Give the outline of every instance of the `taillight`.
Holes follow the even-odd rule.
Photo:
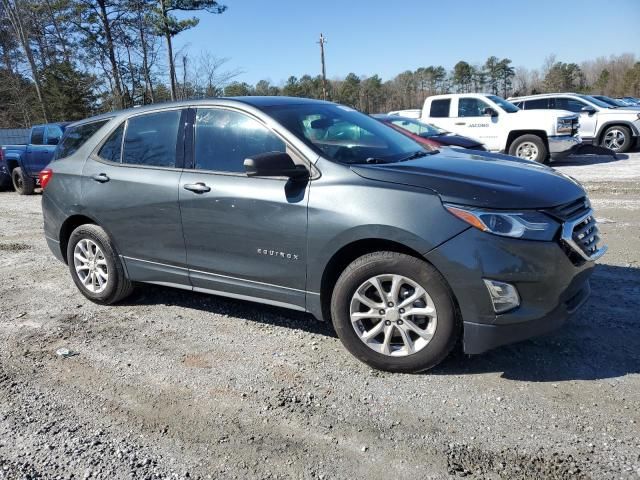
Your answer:
[[[46,189],[46,186],[53,176],[53,171],[49,168],[44,168],[39,174],[39,182],[42,189]]]

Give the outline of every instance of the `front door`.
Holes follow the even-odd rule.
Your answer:
[[[552,99],[553,103],[551,107],[560,110],[566,110],[575,113],[579,115],[579,122],[580,126],[579,131],[580,136],[587,139],[594,137],[596,132],[598,115],[595,107],[579,99],[571,97],[558,97]],[[590,111],[582,111],[586,107],[592,110]]]
[[[185,170],[180,181],[179,195],[190,276],[194,289],[302,309],[305,308],[307,208],[309,181],[294,181],[284,178],[259,178],[246,176],[243,164],[245,158],[257,154],[283,150],[295,157],[294,153],[281,138],[255,118],[244,112],[220,108],[198,108],[194,116],[192,170]]]
[[[130,280],[190,287],[178,199],[178,187],[182,168],[183,142],[178,140],[182,135],[183,115],[187,110],[169,109],[133,116],[116,128],[98,148],[97,153],[87,159],[83,172],[83,203],[98,223],[108,232],[124,260]]]
[[[499,116],[493,117],[484,113],[486,108],[491,108],[496,111],[496,108],[478,98],[472,97],[459,97],[457,100],[457,106],[453,123],[453,131],[457,134],[475,139],[486,145],[489,150],[496,151],[500,150],[504,147],[504,143],[498,136],[499,129],[496,124],[501,120]]]

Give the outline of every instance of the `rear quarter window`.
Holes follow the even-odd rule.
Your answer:
[[[451,99],[442,99],[440,100],[432,100],[430,108],[430,117],[439,118],[444,118],[449,117]]]
[[[82,124],[77,126],[69,127],[66,129],[61,141],[56,150],[53,159],[55,160],[68,157],[74,153],[83,145],[103,126],[111,119],[107,119],[105,120]]]

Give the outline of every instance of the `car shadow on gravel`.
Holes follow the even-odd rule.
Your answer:
[[[590,153],[581,153],[579,154],[571,155],[561,160],[555,161],[551,164],[552,167],[557,166],[583,166],[605,164],[623,160],[627,160],[629,156],[625,154],[620,154]]]
[[[275,326],[301,330],[329,337],[337,337],[332,327],[329,323],[316,320],[310,314],[273,306],[218,296],[153,285],[144,285],[136,289],[134,294],[119,305],[167,305],[203,311],[219,315],[224,315]]]
[[[640,269],[608,265],[598,265],[591,279],[592,293],[588,302],[559,330],[546,336],[499,348],[478,356],[466,356],[458,350],[449,359],[428,373],[442,375],[478,374],[502,371],[502,378],[530,382],[556,382],[561,381],[611,379],[629,374],[640,373],[640,294]]]

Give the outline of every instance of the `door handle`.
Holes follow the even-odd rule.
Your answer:
[[[455,125],[466,125],[466,122],[456,122]]]
[[[183,188],[198,194],[208,192],[212,189],[204,183],[202,182],[198,182],[194,184],[185,184]]]
[[[100,174],[96,174],[92,175],[92,179],[100,183],[104,183],[109,181],[110,179],[107,174],[101,173]]]

